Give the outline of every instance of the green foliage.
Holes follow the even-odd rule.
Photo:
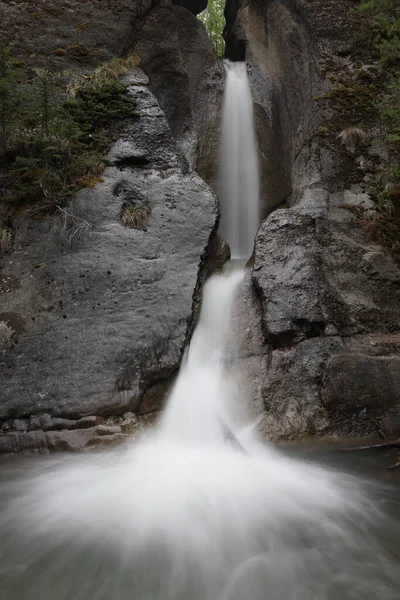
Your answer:
[[[362,37],[364,58],[366,50],[370,54],[369,59],[375,59],[378,64],[379,80],[372,86],[374,90],[369,103],[370,109],[367,121],[374,126],[370,130],[372,141],[374,129],[379,132],[378,137],[386,146],[389,159],[386,169],[380,172],[380,179],[376,182],[371,191],[376,207],[376,215],[367,225],[373,237],[390,251],[394,258],[400,263],[400,72],[400,4],[398,0],[362,0],[357,7],[359,13],[363,15],[363,24]]]
[[[108,145],[109,141],[106,129],[112,120],[127,118],[133,114],[133,104],[131,99],[123,95],[124,87],[114,81],[97,88],[83,88],[79,90],[75,98],[65,102],[61,108],[62,123],[64,123],[64,134],[72,141],[83,150],[93,150],[103,152]]]
[[[362,2],[358,7],[358,11],[368,15],[368,19],[366,23],[367,33],[367,40],[375,55],[379,57],[384,65],[395,65],[400,63],[400,5],[398,0],[371,0],[368,2]]]
[[[385,10],[390,9],[393,4],[393,0],[368,0],[368,1],[360,3],[357,8],[359,12],[363,13],[366,12],[371,12],[377,10]]]
[[[224,0],[209,0],[207,9],[200,13],[199,18],[203,22],[215,49],[217,56],[223,57],[224,53],[225,45],[223,37],[223,30],[225,25],[224,12],[224,8],[225,4]]]
[[[60,75],[42,68],[33,70],[36,76],[33,84],[36,88],[35,92],[32,96],[35,105],[36,113],[39,118],[41,133],[43,138],[48,138],[50,134],[50,126],[56,114],[58,106],[57,90],[56,86],[60,79]]]
[[[44,69],[36,69],[31,80],[18,87],[19,102],[14,104],[14,120],[8,120],[6,142],[0,155],[0,194],[15,205],[36,205],[36,208],[44,209],[62,205],[79,187],[92,187],[101,180],[100,175],[104,167],[104,156],[113,138],[113,124],[134,114],[135,102],[124,94],[124,87],[116,81],[123,67],[119,63],[117,68],[103,67],[109,75],[94,85],[90,76],[74,86],[74,98],[64,99],[58,86],[62,75],[52,73]],[[7,83],[13,79],[12,63],[8,59]]]
[[[400,73],[394,73],[391,77],[384,93],[379,96],[377,102],[377,106],[381,120],[386,125],[388,130],[387,141],[393,143],[400,143]]]
[[[386,176],[386,181],[389,183],[393,183],[400,184],[400,165],[394,165],[396,166],[391,167],[387,173]]]
[[[136,54],[132,54],[125,58],[115,58],[99,66],[90,75],[78,76],[70,87],[70,94],[73,98],[80,89],[97,89],[116,80],[123,75],[129,70],[137,69],[140,64],[140,59]]]
[[[0,146],[4,152],[8,144],[14,117],[17,98],[16,99],[15,85],[19,74],[18,70],[14,68],[9,48],[8,48],[4,39],[0,38]]]

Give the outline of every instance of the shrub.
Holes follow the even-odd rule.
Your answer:
[[[137,55],[133,54],[125,58],[115,58],[108,62],[96,68],[94,72],[88,75],[82,75],[76,78],[68,88],[68,92],[73,99],[79,91],[92,89],[94,90],[103,88],[106,85],[113,83],[120,77],[130,70],[138,68],[140,64],[140,59]]]
[[[392,183],[399,184],[400,186],[400,165],[395,165],[391,167],[387,173],[385,178],[388,183]]]
[[[388,129],[388,141],[395,142],[400,142],[400,73],[395,73],[390,77],[389,82],[384,93],[379,96],[376,105],[381,119]]]
[[[1,37],[0,39],[0,146],[3,152],[6,150],[9,144],[16,111],[16,105],[18,100],[17,96],[16,85],[20,71],[14,67],[9,48]]]
[[[16,119],[7,136],[7,144],[0,155],[0,186],[5,197],[16,204],[36,204],[43,208],[60,207],[79,187],[92,187],[101,180],[100,175],[105,165],[104,156],[115,134],[115,127],[121,120],[134,115],[135,103],[133,99],[125,95],[125,88],[115,80],[123,70],[133,66],[133,59],[116,59],[96,69],[96,74],[75,86],[74,96],[64,100],[58,88],[61,75],[51,73],[44,69],[33,70],[33,80],[20,89],[21,102],[16,107]]]

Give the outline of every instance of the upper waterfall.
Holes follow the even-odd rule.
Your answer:
[[[253,118],[253,106],[251,92],[245,62],[225,62],[227,74],[223,106],[222,137],[220,159],[220,172],[219,183],[221,210],[221,220],[220,229],[221,235],[230,246],[232,258],[249,258],[252,253],[255,237],[260,221],[259,196],[259,168]]]

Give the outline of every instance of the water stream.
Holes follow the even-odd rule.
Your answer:
[[[259,169],[255,133],[253,123],[253,103],[245,62],[226,62],[226,80],[223,107],[221,152],[220,157],[219,193],[221,208],[221,216],[220,233],[222,237],[230,246],[232,258],[248,259],[252,253],[255,235],[260,224],[260,208]]]
[[[235,379],[235,351],[230,324],[232,305],[244,275],[243,267],[231,268],[213,277],[206,283],[200,317],[166,408],[157,426],[143,437],[113,451],[14,462],[0,471],[0,600],[397,600],[400,580],[397,516],[391,512],[391,489],[334,469],[285,455],[258,439],[255,426],[242,414],[249,400]],[[251,189],[244,195],[247,167],[240,177],[234,168],[228,188],[235,201],[224,208],[225,223],[234,255],[250,256],[257,222],[258,191]],[[224,142],[232,152],[229,169],[251,155],[249,125],[231,121],[237,142]],[[241,65],[228,67],[227,89],[249,108],[249,89]],[[246,206],[239,206],[239,198],[248,198]],[[244,154],[232,147],[243,144]],[[241,221],[245,235],[237,227]]]

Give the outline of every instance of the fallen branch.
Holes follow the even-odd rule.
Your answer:
[[[359,446],[348,448],[335,449],[336,452],[351,452],[364,451],[373,449],[374,450],[378,450],[390,448],[400,447],[400,439],[399,439],[392,442],[388,442],[384,443],[368,445],[364,446]]]
[[[398,468],[400,468],[400,461],[396,463],[387,467],[388,469],[392,470]]]
[[[58,205],[56,205],[58,209],[63,216],[63,225],[61,231],[62,235],[66,233],[68,234],[68,242],[72,243],[72,240],[79,231],[83,228],[90,228],[90,224],[82,218],[78,217],[64,208]]]

